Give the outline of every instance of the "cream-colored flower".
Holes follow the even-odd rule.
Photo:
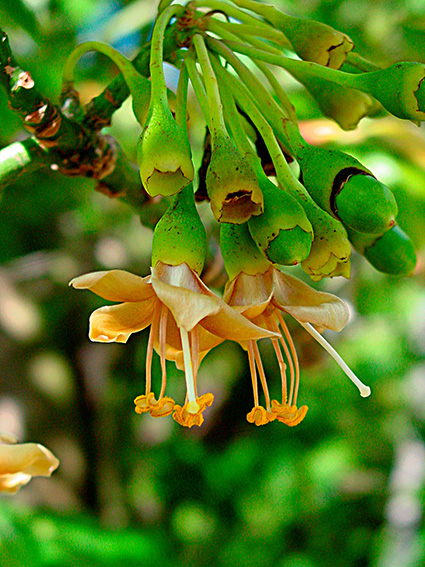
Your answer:
[[[274,332],[256,326],[229,306],[206,287],[197,274],[185,264],[172,266],[159,262],[151,270],[151,275],[144,278],[119,270],[91,273],[73,279],[69,284],[78,289],[88,289],[107,300],[122,302],[117,305],[101,307],[91,314],[89,336],[93,341],[126,343],[131,334],[151,326],[146,359],[146,393],[135,399],[137,413],[149,412],[155,418],[173,413],[173,418],[179,423],[186,426],[199,425],[203,422],[203,412],[213,401],[212,393],[198,396],[196,380],[197,372],[201,360],[212,348],[224,340],[255,341],[261,338],[274,336]],[[183,406],[176,405],[173,399],[165,395],[166,379],[166,359],[174,361],[179,368],[185,371],[187,395]],[[157,400],[151,389],[151,364],[154,348],[160,355],[162,372],[162,386]]]
[[[39,444],[32,443],[18,444],[16,439],[11,435],[0,433],[0,492],[14,493],[29,482],[33,476],[51,476],[52,472],[58,467],[59,461],[48,449]]]
[[[328,351],[357,386],[364,397],[370,395],[370,389],[360,382],[331,346],[313,326],[320,330],[329,329],[340,332],[349,320],[349,311],[347,305],[337,297],[329,293],[316,291],[305,283],[292,276],[283,273],[271,265],[264,273],[249,275],[242,272],[226,285],[223,299],[231,306],[236,309],[256,325],[275,332],[277,336],[271,338],[280,368],[282,385],[282,403],[270,399],[265,375],[258,347],[255,340],[248,340],[245,345],[248,352],[254,395],[254,407],[247,417],[248,421],[257,425],[262,425],[276,419],[290,426],[297,425],[305,416],[308,410],[307,406],[297,407],[300,370],[295,346],[281,312],[290,314]],[[257,379],[257,369],[261,381],[267,408],[260,406]],[[288,393],[286,374],[287,367],[281,350],[285,353],[290,373],[290,387]]]

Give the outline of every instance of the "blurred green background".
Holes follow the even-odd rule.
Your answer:
[[[51,479],[34,479],[15,496],[0,496],[0,564],[12,567],[183,565],[290,567],[419,567],[425,563],[425,530],[423,512],[425,477],[425,256],[425,136],[415,125],[390,118],[363,121],[358,130],[347,133],[322,118],[312,99],[292,81],[286,80],[306,137],[318,144],[336,144],[355,155],[394,191],[400,207],[399,224],[414,239],[419,258],[416,277],[397,279],[379,274],[357,255],[352,256],[352,280],[334,279],[314,286],[336,293],[350,304],[353,319],[342,333],[327,335],[358,376],[373,389],[371,397],[364,400],[335,364],[294,321],[290,321],[302,368],[299,403],[309,405],[308,417],[294,429],[275,422],[260,429],[245,422],[253,401],[246,354],[235,344],[225,343],[211,352],[200,367],[201,390],[214,392],[215,401],[202,428],[183,429],[170,418],[156,420],[134,414],[133,397],[143,392],[147,332],[133,336],[127,345],[93,344],[87,338],[88,316],[103,301],[91,294],[71,290],[67,284],[75,276],[98,269],[123,268],[145,276],[149,271],[151,233],[127,207],[96,192],[90,180],[66,178],[47,169],[23,178],[5,190],[0,208],[0,430],[47,445],[62,461]],[[156,2],[142,0],[0,0],[0,22],[22,67],[31,72],[40,91],[56,100],[60,89],[61,67],[76,43],[92,38],[110,43],[130,57],[149,35]],[[385,65],[401,60],[425,61],[425,2],[421,0],[397,1],[319,0],[275,2],[292,14],[316,18],[350,34],[361,54]],[[117,71],[104,57],[86,57],[79,66],[79,88],[85,101],[100,92]],[[111,130],[132,158],[139,130],[128,101],[114,118]],[[25,137],[18,119],[8,109],[5,95],[0,93],[1,146]],[[278,369],[268,341],[261,348],[272,393],[279,390]],[[184,394],[183,374],[168,364],[169,394],[180,401]]]

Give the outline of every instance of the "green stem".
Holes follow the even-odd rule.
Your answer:
[[[244,155],[250,160],[254,157],[257,162],[260,162],[249,142],[242,123],[242,118],[236,107],[235,101],[228,84],[225,70],[224,70],[217,57],[213,56],[211,60],[215,72],[220,81],[220,93],[228,123],[232,133],[233,139],[240,153]]]
[[[294,59],[280,55],[274,54],[248,45],[244,43],[229,40],[225,40],[225,44],[232,50],[238,52],[254,59],[257,59],[283,68],[295,77],[320,78],[342,86],[349,87],[370,92],[368,85],[368,73],[354,74],[344,72],[310,62]]]
[[[212,48],[215,51],[226,59],[249,89],[248,95],[251,99],[250,91],[255,94],[254,100],[256,105],[266,117],[269,123],[272,124],[285,150],[290,154],[293,143],[290,139],[290,148],[288,145],[286,123],[291,121],[274,99],[270,93],[264,86],[238,58],[228,47],[221,42],[212,38],[208,38],[208,43]],[[300,134],[294,141],[300,144],[302,139]],[[299,132],[295,126],[294,131]]]
[[[46,161],[47,154],[37,143],[34,138],[29,138],[21,142],[16,142],[9,145],[0,150],[0,194],[5,187],[14,182],[21,176],[27,173],[36,171],[48,165]]]
[[[357,53],[352,51],[347,54],[347,59],[345,64],[353,68],[358,72],[369,72],[380,71],[381,67],[361,56]]]
[[[175,119],[180,128],[186,131],[187,129],[187,102],[188,88],[189,76],[186,64],[183,63],[180,73],[179,78],[176,95],[176,102]]]
[[[267,51],[273,54],[279,55],[281,54],[281,50],[263,41],[249,35],[248,36],[244,35],[243,30],[244,24],[238,24],[222,22],[212,18],[208,22],[206,29],[211,32],[222,37],[224,39],[230,41],[247,41],[252,45],[262,50]],[[255,28],[255,26],[247,26],[250,28]]]
[[[96,41],[87,41],[77,46],[67,59],[63,68],[62,78],[65,85],[74,83],[74,73],[75,67],[78,61],[82,56],[91,51],[97,51],[109,57],[117,66],[123,75],[131,91],[132,81],[141,77],[141,74],[134,68],[133,64],[120,53],[108,44]]]
[[[205,89],[197,69],[196,67],[196,63],[194,59],[194,55],[190,50],[185,57],[185,65],[187,69],[189,75],[190,81],[195,92],[196,97],[200,106],[201,110],[207,124],[211,123],[210,122],[209,111],[207,97],[205,91]]]
[[[84,108],[84,125],[89,128],[99,130],[104,127],[110,125],[111,118],[115,112],[129,96],[129,90],[122,74],[120,74],[112,81],[104,91],[90,101]],[[174,23],[165,31],[164,42],[164,59],[172,63],[175,62],[175,54],[177,50],[177,42]],[[146,43],[132,61],[132,63],[137,71],[145,77],[149,77],[150,49],[150,43]]]
[[[168,104],[167,89],[164,76],[163,67],[163,47],[165,30],[170,20],[175,16],[181,15],[185,9],[183,5],[176,4],[168,7],[162,12],[156,21],[152,36],[151,47],[150,70],[152,87],[151,94],[152,100],[158,100],[162,105],[167,106]]]
[[[272,128],[255,104],[252,100],[248,88],[239,80],[223,69],[221,76],[221,80],[226,81],[226,85],[233,93],[239,105],[250,117],[263,139],[267,147],[276,170],[276,174],[278,181],[282,181],[285,187],[285,182],[289,181],[293,182],[294,176],[285,159],[279,144],[276,139]]]
[[[207,7],[213,10],[221,11],[231,17],[249,25],[262,26],[265,30],[269,30],[268,24],[264,23],[259,19],[249,14],[244,11],[239,9],[234,5],[236,3],[230,4],[221,0],[195,0],[195,4],[199,7]]]
[[[270,85],[274,91],[282,107],[288,116],[294,124],[298,123],[296,114],[295,109],[288,96],[286,92],[283,88],[270,69],[262,62],[258,60],[253,61],[259,69],[266,77]]]
[[[228,136],[223,114],[223,109],[217,79],[214,72],[203,37],[197,33],[193,38],[193,43],[201,68],[204,79],[207,96],[209,115],[210,120],[208,125],[213,138],[219,136]]]

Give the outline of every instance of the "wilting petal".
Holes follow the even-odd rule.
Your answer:
[[[274,286],[272,303],[279,309],[288,313],[298,320],[304,322],[308,322],[314,325],[336,331],[340,331],[347,323],[349,319],[349,313],[348,306],[339,298],[329,293],[317,291],[305,283],[294,277],[274,269]]]
[[[142,302],[128,303],[123,303],[118,305],[102,307],[93,312],[90,318],[90,327],[89,336],[92,341],[101,342],[116,342],[125,343],[131,334],[143,330],[151,323],[154,311],[159,307],[159,303],[155,296],[150,299]]]
[[[141,302],[154,296],[154,292],[148,278],[143,278],[122,270],[111,270],[109,271],[102,271],[89,273],[73,279],[69,284],[77,289],[88,289],[101,297],[110,301],[127,302]]]
[[[58,459],[47,449],[43,446],[35,443],[22,444],[2,444],[0,446],[0,491],[15,492],[22,486],[28,483],[32,476],[50,476],[53,471],[58,467],[59,463]]]

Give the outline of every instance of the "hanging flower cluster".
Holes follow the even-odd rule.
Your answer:
[[[360,382],[320,333],[326,329],[341,331],[350,319],[347,305],[334,295],[316,290],[300,280],[281,271],[280,266],[300,265],[313,281],[336,276],[350,277],[351,245],[377,269],[393,275],[407,275],[413,272],[417,259],[410,239],[396,224],[397,204],[391,191],[354,157],[339,151],[313,147],[301,137],[293,104],[273,73],[273,65],[285,69],[312,93],[326,116],[335,119],[343,129],[354,129],[362,118],[382,107],[396,116],[418,122],[425,119],[425,66],[418,63],[400,63],[383,70],[355,54],[350,38],[322,23],[286,15],[272,6],[253,0],[194,0],[184,5],[162,0],[151,38],[150,81],[138,73],[129,61],[109,46],[92,42],[78,47],[67,62],[65,76],[71,81],[74,64],[85,51],[96,49],[110,56],[120,68],[132,94],[134,114],[143,128],[136,148],[142,186],[151,197],[171,200],[168,209],[156,226],[153,238],[151,274],[143,278],[120,270],[85,274],[71,281],[73,288],[87,289],[115,304],[99,308],[90,317],[90,337],[93,341],[126,343],[131,334],[150,327],[146,359],[146,391],[135,399],[136,412],[158,417],[171,415],[181,426],[202,425],[204,412],[213,402],[213,395],[197,384],[198,368],[205,354],[226,339],[237,342],[246,350],[251,373],[254,401],[246,419],[259,426],[275,420],[293,427],[304,419],[308,406],[298,404],[300,371],[296,349],[284,318],[289,314],[303,326],[332,356],[365,397],[371,390]],[[190,82],[207,125],[205,156],[196,180],[197,200],[208,199],[214,218],[220,226],[221,251],[228,279],[222,299],[208,289],[200,279],[209,243],[195,204],[195,172],[187,130],[187,96]],[[271,399],[257,341],[270,339],[279,365],[282,394],[280,400]],[[164,36],[173,29],[179,43],[172,62],[181,71],[175,97],[167,90],[163,68]],[[187,398],[178,404],[166,394],[166,360],[172,360],[185,374]],[[162,381],[159,393],[152,390],[151,367],[154,349],[161,359]],[[300,174],[296,175],[292,162],[298,163]]]

